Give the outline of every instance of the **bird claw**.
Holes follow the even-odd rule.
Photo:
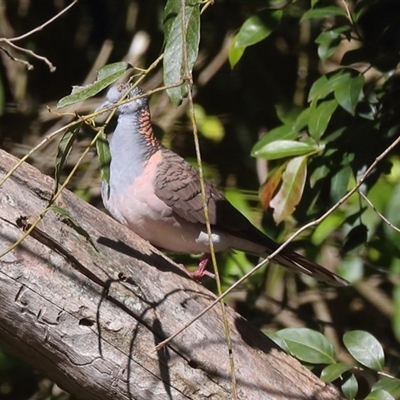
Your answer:
[[[200,280],[205,276],[207,276],[213,279],[215,279],[215,274],[209,272],[206,268],[211,254],[205,253],[199,263],[197,268],[194,272],[190,272],[188,271],[189,274],[193,279]]]

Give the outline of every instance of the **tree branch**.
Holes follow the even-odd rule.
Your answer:
[[[0,260],[0,343],[43,372],[64,389],[83,399],[202,399],[207,398],[230,399],[229,360],[219,308],[214,308],[166,346],[156,353],[155,346],[191,319],[215,299],[213,295],[146,242],[101,212],[84,202],[68,191],[63,191],[58,206],[67,209],[76,222],[89,233],[98,251],[60,215],[49,211],[32,233],[15,249]],[[240,399],[340,399],[340,395],[332,385],[326,385],[300,364],[275,346],[265,335],[250,326],[243,318],[227,307],[236,372],[238,394]],[[50,200],[55,182],[27,164],[23,164],[0,188],[0,252],[4,251],[15,242]],[[6,174],[18,160],[0,150],[0,177]]]

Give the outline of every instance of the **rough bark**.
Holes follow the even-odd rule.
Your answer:
[[[155,345],[175,331],[208,305],[216,297],[187,275],[153,247],[97,209],[79,199],[72,193],[64,191],[58,204],[69,212],[75,221],[89,233],[98,251],[73,228],[67,219],[51,211],[47,213],[29,237],[0,260],[0,346],[8,348],[77,397],[88,400],[95,399],[232,399],[228,354],[219,305],[215,307],[160,351],[155,352]],[[238,395],[240,399],[337,399],[341,397],[334,387],[323,383],[295,360],[276,347],[268,338],[252,327],[240,316],[228,308]],[[4,251],[20,238],[26,228],[48,204],[55,181],[24,163],[0,188],[0,252]],[[15,158],[0,151],[0,179],[17,163]]]

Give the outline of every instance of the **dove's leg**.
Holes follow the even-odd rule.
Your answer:
[[[191,277],[195,279],[200,279],[204,277],[204,276],[208,276],[212,278],[213,279],[215,279],[215,275],[207,270],[207,265],[210,258],[210,254],[209,253],[205,253],[201,259],[196,270],[195,271],[190,273]]]

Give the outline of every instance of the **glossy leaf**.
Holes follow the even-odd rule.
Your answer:
[[[329,75],[323,75],[315,81],[310,90],[308,98],[308,101],[311,101],[314,108],[317,101],[325,98],[334,91],[337,86],[342,80],[347,78],[343,75],[345,75],[343,70],[339,70]]]
[[[170,21],[168,27],[169,31],[165,40],[166,44],[164,53],[163,64],[164,81],[165,85],[171,85],[178,84],[185,76],[186,68],[184,64],[183,53],[183,45],[186,44],[187,60],[187,71],[192,71],[193,65],[197,58],[200,38],[200,17],[199,4],[186,4],[183,14],[181,8],[172,23]],[[177,106],[187,94],[187,86],[183,84],[179,86],[167,89],[168,96],[170,97],[172,103]],[[182,30],[182,23],[184,13],[184,30]]]
[[[384,366],[385,359],[383,349],[382,347],[375,337],[364,331],[356,330],[345,333],[343,337],[343,341],[350,354],[361,364],[376,371],[382,371]]]
[[[336,359],[335,351],[333,345],[320,333],[307,328],[286,328],[275,333],[284,340],[290,353],[302,361],[314,364],[328,364],[335,363]]]
[[[281,10],[270,11],[272,10],[265,10],[257,14],[253,15],[246,20],[240,29],[236,37],[235,46],[239,48],[248,46],[253,45],[263,40],[271,34],[276,27],[280,21],[282,14]]]
[[[336,202],[340,200],[344,196],[347,191],[350,179],[352,175],[352,168],[348,165],[341,168],[331,179],[331,187],[330,194],[332,202]]]
[[[263,136],[261,138],[253,147],[250,154],[254,157],[258,157],[259,152],[267,145],[273,142],[280,140],[292,141],[297,138],[297,133],[293,130],[291,126],[286,125],[282,125],[272,130]]]
[[[382,390],[373,390],[366,398],[365,396],[365,400],[395,400],[395,399],[389,392]]]
[[[350,376],[341,386],[343,394],[345,395],[346,399],[353,400],[355,397],[358,391],[358,384],[357,380],[353,374],[350,374]]]
[[[282,174],[285,169],[287,165],[287,162],[284,163],[272,171],[268,178],[266,182],[263,186],[260,193],[260,201],[262,206],[265,211],[270,207],[270,202],[274,194],[282,179]]]
[[[220,142],[224,138],[225,132],[224,127],[218,117],[210,115],[207,115],[203,107],[198,104],[194,104],[194,107],[197,125],[200,132],[204,137],[215,142]]]
[[[338,105],[337,100],[332,100],[328,101],[325,101],[319,104],[315,109],[311,110],[309,120],[309,132],[311,136],[314,140],[318,142],[324,133],[328,126],[330,120],[332,116]]]
[[[316,7],[309,10],[305,12],[301,19],[302,21],[308,19],[323,19],[336,16],[341,16],[346,17],[346,13],[345,10],[336,6],[327,6],[323,7]]]
[[[252,156],[263,158],[268,160],[281,159],[281,158],[299,156],[311,153],[317,150],[319,148],[314,145],[303,142],[294,141],[288,140],[278,140],[273,142],[269,143],[258,150],[252,152]]]
[[[55,164],[55,190],[57,191],[60,179],[60,175],[63,168],[72,148],[75,141],[78,133],[83,123],[78,123],[78,124],[66,130],[58,145],[58,147]]]
[[[309,106],[308,108],[304,109],[298,116],[293,126],[293,130],[296,132],[299,132],[308,125],[310,116],[311,114],[311,109]]]
[[[318,49],[318,55],[321,60],[324,61],[328,58],[333,54],[334,54],[342,40],[341,35],[341,31],[336,29],[331,29],[321,33],[320,34],[315,41],[315,43],[319,44]],[[345,27],[340,27],[344,30]]]
[[[394,395],[396,399],[400,398],[400,379],[392,377],[385,377],[374,383],[373,387],[372,385],[372,390],[383,390],[390,393],[393,397]]]
[[[349,112],[350,114],[354,115],[356,107],[358,103],[362,98],[363,90],[365,79],[363,75],[359,75],[355,77],[352,77],[351,74],[345,74],[346,79],[342,80],[336,87],[334,93],[336,99],[342,108]]]
[[[341,363],[335,363],[327,366],[322,370],[321,374],[320,379],[325,382],[332,382],[340,377],[346,372],[353,368],[352,367],[352,366],[347,364]]]
[[[236,45],[237,35],[236,35],[230,47],[229,52],[229,56],[228,54],[229,61],[231,68],[235,68],[233,67],[238,63],[242,56],[246,48],[247,47],[240,47]]]
[[[57,108],[60,109],[66,106],[74,104],[92,97],[108,86],[117,81],[126,71],[132,67],[129,63],[125,62],[118,62],[116,63],[110,64],[103,67],[98,70],[98,75],[96,80],[94,83],[84,86],[74,86],[71,94],[61,99],[57,104]]]
[[[288,162],[285,170],[282,176],[282,184],[278,192],[270,202],[270,206],[274,209],[273,216],[274,220],[278,224],[292,214],[300,201],[303,194],[304,186],[307,174],[307,157],[295,157]]]

